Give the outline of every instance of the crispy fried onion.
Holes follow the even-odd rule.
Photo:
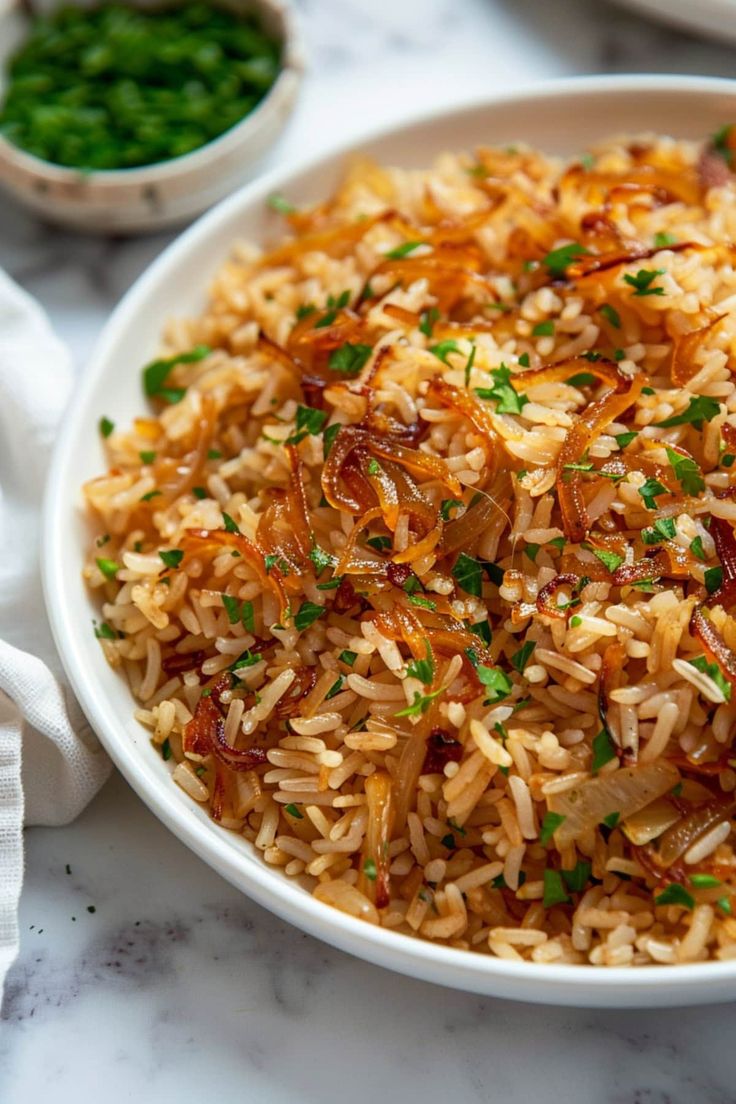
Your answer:
[[[368,821],[363,846],[363,861],[358,888],[379,908],[385,908],[390,902],[389,846],[393,821],[392,796],[392,782],[390,777],[385,771],[377,771],[366,778],[365,789],[368,811]]]
[[[284,589],[282,573],[278,565],[274,565],[269,572],[266,568],[263,552],[251,541],[241,533],[233,533],[226,530],[186,529],[181,542],[185,550],[189,550],[199,557],[207,554],[216,555],[227,549],[238,552],[255,570],[263,587],[270,587],[279,603],[282,617],[286,615],[289,603]]]
[[[555,831],[555,841],[560,848],[568,846],[596,828],[606,817],[617,811],[623,820],[672,789],[680,779],[678,769],[667,761],[659,760],[650,764],[626,767],[583,781],[572,789],[549,796],[548,803],[549,810],[563,816],[564,820]]]
[[[199,698],[194,716],[184,727],[182,745],[185,753],[189,752],[202,756],[212,754],[233,771],[247,771],[267,761],[265,748],[255,747],[244,749],[237,749],[225,741],[225,722],[221,712],[212,696]]]
[[[578,372],[589,372],[610,386],[610,390],[590,403],[567,433],[559,454],[557,464],[557,487],[564,531],[570,541],[579,542],[585,539],[589,526],[581,472],[569,469],[569,465],[578,463],[598,435],[637,400],[645,380],[643,375],[631,377],[624,374],[617,363],[603,359],[591,362],[581,357],[574,357],[551,366],[523,373],[517,378],[526,391],[540,383],[564,381]]]
[[[711,518],[710,533],[714,540],[717,555],[722,568],[722,577],[721,584],[708,600],[709,605],[722,605],[726,608],[730,607],[736,600],[736,537],[732,525],[724,519],[715,516]]]
[[[397,478],[395,467],[404,468],[427,479],[439,481],[454,494],[460,494],[461,486],[449,470],[445,461],[387,438],[382,438],[356,426],[344,426],[337,434],[323,469],[321,480],[324,494],[331,506],[355,514],[361,514],[374,506],[377,498],[382,507],[387,525],[394,529],[400,510],[404,509],[411,513],[421,513],[435,525],[437,515],[426,502],[423,509],[420,504],[422,497],[416,485]],[[368,454],[389,462],[390,469],[385,463],[376,467],[364,461]]]
[[[705,606],[700,605],[693,612],[689,626],[691,634],[699,639],[708,658],[715,662],[724,677],[732,686],[736,688],[736,656],[728,646],[711,619]]]

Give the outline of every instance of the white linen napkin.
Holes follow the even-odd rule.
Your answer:
[[[55,336],[43,311],[0,270],[0,999],[5,975],[18,950],[17,910],[23,874],[22,824],[62,825],[73,819],[95,794],[110,773],[110,764],[64,682],[43,604],[39,567],[40,514],[44,479],[55,432],[71,392],[73,377],[69,353]]]

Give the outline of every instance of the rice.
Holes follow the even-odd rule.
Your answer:
[[[736,576],[736,392],[729,362],[736,339],[736,189],[728,171],[719,187],[706,187],[714,151],[652,135],[600,143],[582,160],[565,162],[524,147],[445,156],[425,172],[356,163],[328,203],[289,215],[286,236],[269,251],[239,247],[216,276],[203,314],[167,326],[159,364],[145,373],[155,412],[106,437],[109,470],[84,488],[96,531],[84,574],[101,607],[97,633],[106,658],[130,683],[135,711],[184,793],[322,903],[392,931],[540,966],[554,962],[625,967],[736,958],[734,849],[736,620],[731,614]]]

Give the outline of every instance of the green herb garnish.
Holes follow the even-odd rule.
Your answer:
[[[184,396],[186,389],[180,388],[171,389],[164,386],[167,379],[173,368],[180,364],[194,363],[203,359],[212,353],[211,347],[204,345],[198,345],[187,352],[180,353],[168,358],[158,359],[149,363],[143,370],[143,382],[145,394],[151,398],[156,398],[167,402],[172,405],[178,403]]]
[[[549,842],[557,828],[566,820],[566,816],[548,810],[545,814],[540,832],[539,839],[540,843],[545,844]]]
[[[664,288],[660,286],[652,286],[655,279],[660,275],[664,274],[665,270],[661,269],[653,270],[640,269],[636,275],[624,274],[623,278],[625,282],[635,289],[633,293],[633,297],[642,297],[654,295],[660,296],[664,294]]]
[[[372,346],[364,344],[353,344],[347,342],[331,353],[328,361],[330,369],[351,378],[358,375],[367,362],[372,352]]]
[[[507,365],[503,364],[497,369],[493,369],[490,373],[494,381],[494,386],[490,388],[475,388],[475,393],[482,399],[496,402],[496,414],[509,413],[520,414],[523,408],[529,401],[527,395],[518,393],[511,383],[512,374]]]
[[[166,551],[159,551],[158,555],[167,569],[177,569],[184,557],[184,551],[177,549]]]
[[[603,766],[616,757],[616,750],[609,732],[604,727],[594,738],[592,744],[592,756],[591,771],[594,775],[598,773]]]

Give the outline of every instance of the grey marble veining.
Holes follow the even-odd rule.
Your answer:
[[[477,998],[389,974],[318,943],[263,911],[227,885],[172,837],[116,776],[74,826],[28,831],[21,955],[9,978],[0,1035],[0,1103],[5,1104],[148,1101],[164,1104],[217,1099],[278,1104],[421,1100],[520,1104],[564,1100],[570,1104],[732,1104],[736,1099],[736,1008],[722,1007],[637,1013],[558,1010]],[[481,92],[561,75],[613,71],[673,71],[733,75],[736,52],[653,24],[600,0],[297,0],[311,66],[296,117],[266,164],[286,163],[408,113],[463,100]],[[131,240],[74,236],[29,217],[0,198],[0,263],[44,304],[81,366],[113,305],[173,235],[157,235]]]

